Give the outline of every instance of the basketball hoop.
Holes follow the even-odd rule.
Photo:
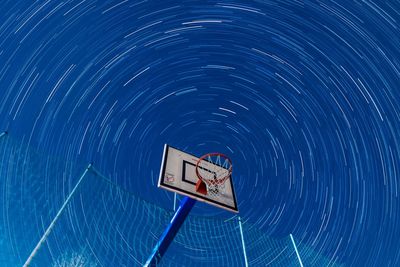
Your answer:
[[[216,196],[224,192],[224,187],[226,180],[230,178],[232,171],[232,163],[230,159],[225,155],[220,153],[208,153],[203,156],[197,161],[196,168],[196,174],[199,179],[196,185],[196,192],[206,195]]]

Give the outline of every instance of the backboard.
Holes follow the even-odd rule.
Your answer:
[[[165,144],[158,186],[167,190],[181,194],[192,198],[233,212],[238,213],[238,209],[231,176],[227,179],[223,190],[216,195],[205,195],[197,192],[195,187],[198,180],[195,169],[196,169],[196,164],[199,158]],[[218,169],[223,167],[217,166]]]

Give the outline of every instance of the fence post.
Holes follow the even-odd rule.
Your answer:
[[[241,218],[242,217],[238,216],[239,227],[241,236],[241,239],[243,251],[245,263],[245,267],[248,267],[248,263],[246,250],[244,238],[243,233]]]
[[[89,170],[91,168],[91,164],[90,163],[69,195],[68,196],[52,221],[39,241],[24,264],[23,267],[28,267],[33,259],[37,252],[46,240],[49,235],[51,232],[57,221],[63,212],[65,208],[66,207],[73,196]]]
[[[0,134],[0,138],[8,134],[8,133],[9,132],[5,131],[1,133]]]
[[[297,257],[299,261],[300,266],[303,267],[303,264],[301,259],[296,245],[293,237],[291,233],[290,236],[290,237],[296,253]]]

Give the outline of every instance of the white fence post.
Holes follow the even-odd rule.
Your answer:
[[[292,234],[290,234],[290,237],[296,253],[297,257],[299,261],[300,266],[303,267],[303,264],[300,257],[297,247],[293,238]]]
[[[243,251],[245,263],[245,267],[248,267],[248,263],[246,249],[244,239],[242,227],[242,224],[240,216],[238,216],[239,226],[241,237]]]
[[[68,204],[72,197],[84,178],[91,167],[90,163],[88,166],[67,198],[48,227],[36,246],[32,251],[30,255],[26,261],[23,266],[28,267],[33,259],[37,252],[46,240],[56,223],[59,218]]]

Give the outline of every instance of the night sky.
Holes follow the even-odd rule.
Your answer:
[[[57,170],[73,169],[76,175],[46,176],[62,194],[42,189],[41,183],[24,183],[23,196],[40,194],[47,206],[38,206],[29,210],[36,219],[53,213],[60,207],[87,164],[92,163],[96,170],[117,185],[162,209],[173,210],[174,195],[156,187],[165,142],[197,156],[216,151],[229,155],[233,163],[233,178],[241,218],[267,235],[278,239],[293,235],[298,242],[308,246],[334,264],[349,266],[400,266],[400,142],[400,1],[243,1],[104,1],[78,0],[72,1],[0,1],[0,131],[8,131],[8,138],[24,145],[21,151],[34,150],[66,163]],[[0,178],[2,211],[0,249],[12,251],[22,265],[44,231],[34,227],[35,237],[25,236],[30,243],[18,255],[20,241],[9,225],[25,215],[11,192],[21,190],[22,184],[10,183],[13,173]],[[193,211],[193,215],[211,218],[231,218],[233,214],[199,203]],[[77,205],[74,222],[79,222],[83,207]],[[7,240],[14,238],[13,249],[8,248]],[[61,250],[69,245],[60,241],[58,246]],[[2,154],[1,161],[11,160]]]

